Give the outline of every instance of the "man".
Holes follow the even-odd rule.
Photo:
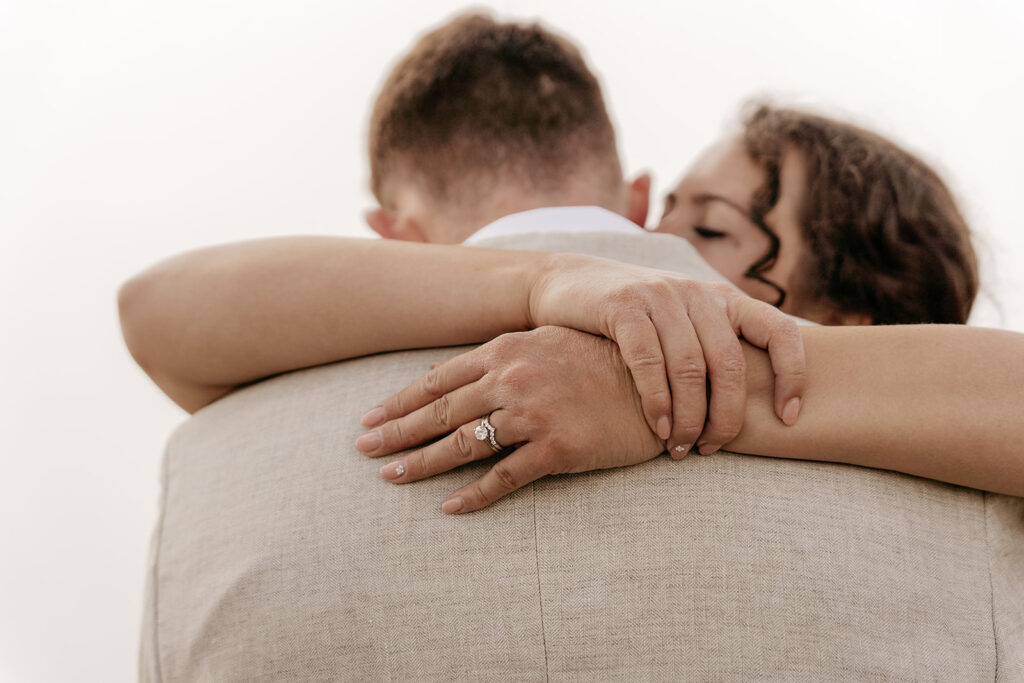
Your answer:
[[[436,513],[436,502],[458,482],[485,474],[480,463],[401,488],[378,479],[376,463],[355,453],[350,445],[361,431],[356,421],[370,400],[388,395],[455,351],[425,350],[371,357],[288,375],[236,391],[198,412],[171,440],[165,460],[163,507],[157,533],[143,641],[142,674],[146,680],[613,679],[821,677],[828,669],[846,676],[962,677],[990,669],[999,647],[999,606],[986,600],[1006,587],[979,581],[989,570],[985,545],[1001,542],[986,530],[985,519],[1013,518],[1013,507],[996,503],[987,515],[984,494],[872,470],[752,458],[704,459],[682,466],[662,458],[640,467],[541,481],[478,514],[453,518]],[[600,100],[544,106],[561,81],[545,76],[501,103],[490,100],[521,75],[525,55],[547,63],[555,53],[584,71],[565,78],[600,94],[574,49],[543,31],[467,17],[425,37],[384,88],[372,124],[373,183],[383,207],[368,217],[379,233],[404,239],[459,242],[487,223],[497,245],[615,255],[666,268],[697,264],[683,241],[630,234],[615,210],[642,221],[646,200],[642,181],[624,192],[610,128]],[[462,98],[427,97],[406,115],[433,122],[435,133],[412,141],[397,121],[381,113],[431,81],[416,70],[445,64],[447,48],[497,44],[494,60],[453,59],[448,66],[472,71],[483,62],[507,73],[509,81],[485,75]],[[458,110],[477,95],[488,115],[473,114],[484,132],[495,126],[512,146],[525,139],[522,159],[459,128]],[[162,375],[140,357],[164,389],[196,407],[242,383],[234,376],[198,395]],[[523,134],[575,121],[564,145]],[[548,229],[553,222],[592,231],[585,235],[513,233]],[[919,622],[939,615],[957,626],[923,631]],[[456,159],[472,159],[462,185],[442,171],[463,166]],[[613,212],[588,209],[522,211],[561,204],[603,206]],[[205,290],[188,303],[202,317]],[[519,43],[504,51],[499,35]],[[211,356],[211,367],[231,361]]]

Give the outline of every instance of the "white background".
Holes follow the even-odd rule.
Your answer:
[[[360,217],[369,206],[364,138],[369,104],[387,68],[418,34],[462,6],[438,1],[380,3],[239,1],[0,0],[0,569],[0,681],[125,681],[134,679],[144,563],[156,512],[158,465],[165,437],[185,417],[134,367],[119,338],[115,288],[134,272],[167,255],[205,244],[269,235],[307,233],[367,235]],[[1024,305],[1020,297],[1024,243],[1019,214],[1024,108],[1020,92],[1024,52],[1024,3],[915,2],[575,2],[547,0],[496,4],[503,16],[540,17],[580,42],[603,81],[628,172],[653,169],[659,195],[751,95],[771,94],[780,102],[818,105],[891,135],[936,164],[959,196],[979,238],[987,296],[974,322],[1024,331]]]

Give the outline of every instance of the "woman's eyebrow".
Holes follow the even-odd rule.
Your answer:
[[[739,203],[721,195],[706,193],[695,195],[694,200],[697,204],[702,205],[706,204],[712,201],[722,202],[741,214],[750,221],[751,216],[749,210],[745,208]]]

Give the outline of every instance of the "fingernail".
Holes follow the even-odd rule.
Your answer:
[[[801,401],[798,397],[794,397],[786,403],[783,410],[782,421],[788,426],[792,426],[796,421],[798,417],[801,405]]]
[[[405,474],[406,470],[404,462],[400,460],[384,464],[380,469],[380,475],[389,480],[393,480],[398,478]]]
[[[699,453],[702,455],[708,455],[718,450],[719,450],[720,446],[712,444],[704,444],[699,446]]]
[[[379,430],[374,430],[359,437],[355,443],[357,449],[365,453],[370,453],[377,450],[381,446],[382,440]]]
[[[444,513],[451,514],[456,513],[463,509],[464,503],[462,496],[456,496],[445,501],[442,506],[442,510]]]
[[[361,421],[362,424],[367,427],[375,427],[385,421],[386,416],[386,412],[383,406],[376,406],[362,416]]]
[[[666,416],[662,416],[656,423],[658,437],[666,441],[671,435],[671,424],[669,418]]]
[[[692,447],[688,444],[681,445],[676,445],[672,450],[671,457],[675,460],[680,460],[684,458],[690,449]]]

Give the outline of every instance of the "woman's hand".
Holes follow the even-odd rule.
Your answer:
[[[701,452],[711,452],[736,437],[742,426],[746,396],[745,363],[738,336],[755,346],[768,350],[775,376],[774,412],[788,426],[796,421],[807,381],[802,341],[796,323],[773,306],[751,298],[728,284],[700,282],[672,273],[597,258],[555,254],[553,264],[533,282],[530,289],[529,316],[532,326],[555,325],[584,330],[616,341],[642,400],[643,411],[649,427],[667,442],[672,455],[682,457],[696,442]],[[710,402],[705,400],[710,386]]]
[[[496,454],[486,439],[480,440],[474,433],[486,417],[495,429],[494,438],[502,447],[518,447],[501,459],[484,476],[452,493],[441,508],[450,514],[477,510],[545,475],[632,465],[652,459],[665,449],[665,443],[648,429],[630,374],[614,342],[582,332],[556,327],[545,327],[529,332],[507,334],[431,369],[427,374],[365,415],[363,424],[377,428],[357,441],[357,447],[374,457],[391,454],[447,433],[447,437],[411,452],[381,467],[381,475],[395,483],[410,483]]]

